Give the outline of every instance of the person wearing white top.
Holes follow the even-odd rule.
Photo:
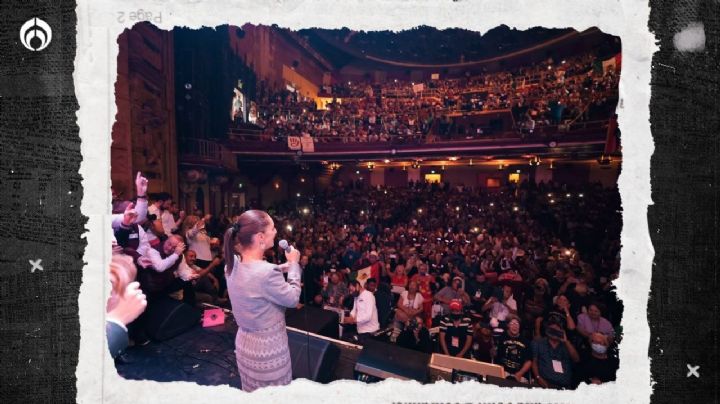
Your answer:
[[[189,244],[189,249],[195,251],[197,258],[197,265],[201,267],[205,267],[210,264],[213,258],[210,243],[211,237],[209,237],[205,228],[207,221],[209,221],[211,217],[210,215],[205,215],[202,219],[198,219],[197,216],[189,216],[187,220],[187,224],[190,228],[185,234]]]
[[[391,336],[391,341],[394,342],[400,334],[406,323],[416,316],[423,312],[423,305],[424,299],[421,293],[418,292],[418,285],[416,281],[410,281],[408,284],[408,289],[402,292],[397,303],[397,309],[395,313],[395,318],[393,324],[393,332]]]
[[[370,292],[363,289],[359,282],[355,281],[351,281],[349,285],[351,293],[355,298],[352,310],[349,317],[345,317],[345,323],[356,323],[358,335],[361,343],[367,339],[375,332],[379,330],[379,325],[377,309],[374,295]]]

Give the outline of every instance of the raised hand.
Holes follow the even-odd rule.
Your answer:
[[[130,203],[126,208],[123,215],[123,219],[122,221],[123,225],[128,226],[132,224],[134,222],[138,215],[134,208],[134,204]]]
[[[186,247],[185,243],[180,242],[175,248],[175,252],[177,255],[181,255],[185,249]]]
[[[147,189],[148,185],[148,181],[147,178],[143,177],[140,171],[138,171],[136,177],[135,181],[136,187],[137,196],[146,196]]]
[[[145,309],[147,305],[147,300],[145,295],[142,291],[138,282],[132,282],[126,287],[122,296],[117,300],[117,304],[107,314],[107,318],[115,320],[126,325],[136,319]]]

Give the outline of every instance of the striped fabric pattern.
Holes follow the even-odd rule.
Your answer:
[[[251,392],[261,387],[289,384],[292,380],[292,371],[286,326],[284,320],[269,328],[255,331],[251,331],[239,328],[236,337],[236,356],[239,374],[243,391]]]

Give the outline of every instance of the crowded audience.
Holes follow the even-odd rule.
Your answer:
[[[570,388],[580,382],[599,383],[614,380],[622,305],[615,298],[612,283],[619,271],[620,208],[618,191],[591,184],[581,190],[552,183],[535,185],[508,183],[496,191],[417,182],[403,188],[371,188],[358,181],[348,184],[336,183],[313,197],[314,204],[299,209],[295,202],[279,204],[267,210],[274,216],[280,238],[285,238],[302,252],[303,282],[302,303],[344,313],[343,326],[349,332],[342,337],[361,344],[369,338],[380,338],[407,348],[502,364],[510,378],[549,387]],[[152,196],[149,209],[146,195],[114,204],[115,253],[133,261],[135,270],[123,275],[122,285],[137,280],[149,306],[162,297],[176,299],[194,305],[206,303],[229,307],[224,277],[222,247],[218,236],[234,220],[199,211],[185,216],[165,193]],[[149,340],[143,331],[143,315],[127,326],[132,343],[143,345]],[[280,251],[269,250],[266,260],[279,264]],[[169,237],[164,224],[172,226]],[[123,296],[120,289],[112,296]]]
[[[455,139],[473,139],[507,135],[493,124],[463,125],[456,117],[477,112],[507,110],[512,112],[512,129],[517,135],[528,137],[553,131],[568,131],[578,122],[607,120],[613,112],[618,98],[617,88],[619,77],[615,69],[597,69],[597,58],[589,53],[564,60],[548,60],[518,69],[461,78],[441,79],[418,82],[390,80],[381,84],[362,82],[340,83],[327,87],[325,96],[334,99],[325,109],[319,109],[315,102],[285,89],[277,93],[263,92],[258,104],[258,125],[263,128],[262,140],[285,141],[288,136],[310,136],[317,142],[419,142]]]

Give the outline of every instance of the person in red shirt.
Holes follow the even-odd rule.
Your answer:
[[[401,264],[396,266],[395,271],[388,271],[391,276],[391,285],[406,288],[408,283],[408,279],[407,275],[405,271],[405,267]]]
[[[428,274],[428,265],[425,263],[421,263],[418,268],[419,272],[412,277],[411,281],[417,282],[419,291],[423,297],[423,313],[427,326],[430,327],[432,323],[432,319],[431,315],[433,300],[433,289],[435,282],[435,277]]]

